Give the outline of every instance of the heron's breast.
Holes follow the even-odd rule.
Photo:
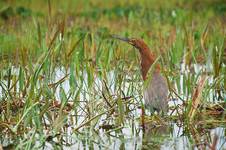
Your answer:
[[[158,101],[156,100],[165,101],[167,100],[168,92],[168,86],[165,78],[159,73],[154,73],[152,76],[152,78],[149,84],[145,90],[144,88],[144,97],[146,100],[147,101]]]

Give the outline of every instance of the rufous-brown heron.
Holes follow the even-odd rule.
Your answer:
[[[168,94],[168,87],[166,78],[162,75],[160,67],[160,65],[154,61],[156,61],[156,55],[150,50],[148,46],[142,39],[130,38],[126,38],[120,37],[116,35],[112,35],[112,38],[118,39],[122,41],[124,41],[128,43],[134,47],[139,50],[141,62],[141,70],[142,76],[144,81],[146,81],[148,76],[148,73],[152,65],[155,63],[155,65],[152,72],[151,76],[150,74],[151,79],[147,86],[145,87],[144,92],[144,97],[145,107],[150,109],[153,113],[155,111],[160,112],[164,112],[162,113],[166,114],[168,110],[168,98],[167,100]]]

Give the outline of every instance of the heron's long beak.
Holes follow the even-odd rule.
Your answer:
[[[111,37],[117,39],[128,43],[132,45],[132,42],[130,38],[121,37],[117,35],[111,35]]]

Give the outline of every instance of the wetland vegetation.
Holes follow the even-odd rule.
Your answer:
[[[179,149],[226,149],[226,48],[226,4],[224,0],[205,0],[201,1],[195,0],[188,1],[184,0],[179,1],[175,0],[168,1],[146,0],[69,0],[65,1],[55,0],[0,0],[0,7],[0,135],[0,149]],[[159,56],[158,61],[161,65],[162,71],[168,82],[169,90],[169,114],[162,116],[157,114],[151,115],[147,113],[144,118],[145,130],[141,127],[141,109],[143,105],[143,83],[140,71],[139,54],[135,48],[111,38],[112,34],[128,37],[142,38],[149,46],[154,53]]]

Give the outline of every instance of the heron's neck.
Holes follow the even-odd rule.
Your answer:
[[[151,66],[155,61],[156,60],[156,56],[151,52],[147,45],[146,45],[141,49],[139,49],[139,50],[141,57],[141,69],[143,80],[146,80],[147,76],[147,74]],[[160,73],[160,65],[158,64],[156,64],[154,72]]]

